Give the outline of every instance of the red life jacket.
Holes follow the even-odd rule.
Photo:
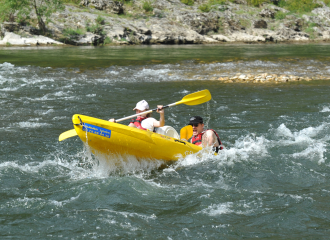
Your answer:
[[[219,152],[218,151],[223,149],[223,147],[220,139],[216,131],[212,129],[208,129],[206,130],[205,130],[197,135],[192,137],[191,139],[191,143],[192,143],[196,145],[201,145],[202,143],[202,137],[204,133],[208,130],[210,130],[214,132],[217,138],[219,145],[219,146],[214,148],[215,152]]]
[[[145,117],[139,116],[135,119],[132,119],[130,123],[133,123],[136,127],[140,129],[147,130],[147,129],[142,127],[141,122],[145,119],[147,118]]]

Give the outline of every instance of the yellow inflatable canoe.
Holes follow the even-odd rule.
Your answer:
[[[89,146],[94,154],[99,152],[103,154],[111,154],[132,155],[138,158],[143,158],[156,159],[170,161],[174,161],[193,153],[200,151],[202,147],[169,136],[135,128],[120,124],[78,114],[75,114],[72,119],[74,126],[76,132],[83,142]]]

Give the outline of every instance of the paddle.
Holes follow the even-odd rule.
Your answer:
[[[181,104],[192,105],[198,105],[206,102],[210,100],[211,99],[211,95],[209,91],[209,90],[206,89],[204,90],[189,94],[184,97],[179,101],[162,107],[166,108],[174,106]],[[78,134],[76,132],[75,134],[75,129],[73,129],[62,133],[59,137],[59,141],[61,141],[74,136]],[[154,109],[146,111],[133,115],[119,119],[116,120],[117,123],[125,120],[133,118],[140,115],[147,114],[152,112],[157,111],[157,108]]]
[[[192,137],[193,133],[193,129],[191,125],[188,125],[186,126],[182,128],[181,127],[180,134],[180,139],[183,140],[187,140],[187,141]]]
[[[70,129],[72,130],[69,130],[60,134],[59,139],[59,141],[62,141],[68,138],[76,136],[77,134],[75,129]]]

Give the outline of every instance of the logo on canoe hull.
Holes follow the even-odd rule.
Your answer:
[[[82,130],[88,132],[98,135],[108,138],[112,137],[111,136],[111,130],[100,127],[93,125],[85,123],[83,123],[83,127]]]

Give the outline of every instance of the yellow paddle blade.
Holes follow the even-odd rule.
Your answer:
[[[188,140],[192,137],[193,133],[193,129],[191,125],[188,125],[186,126],[182,128],[181,127],[180,134],[180,139],[183,140]]]
[[[62,141],[68,138],[75,136],[77,136],[76,130],[74,129],[70,129],[72,130],[69,130],[60,134],[59,139],[59,141]]]
[[[181,101],[175,103],[176,105],[181,104],[192,105],[196,105],[204,103],[212,99],[210,92],[206,89],[201,91],[189,94],[184,97],[183,98]]]

